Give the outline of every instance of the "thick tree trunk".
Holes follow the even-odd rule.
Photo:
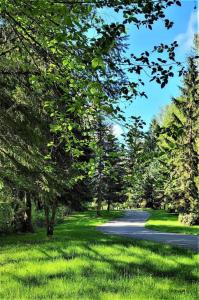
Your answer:
[[[50,204],[45,205],[45,209],[46,223],[46,230],[47,236],[52,236],[54,232],[55,219],[56,215],[57,207],[57,199],[55,199],[52,204],[52,206],[48,205]]]
[[[112,202],[108,201],[107,210],[109,213],[110,209],[111,203]]]
[[[50,223],[47,225],[47,236],[53,236],[54,230],[54,225]]]

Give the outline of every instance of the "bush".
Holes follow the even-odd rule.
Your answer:
[[[44,210],[40,210],[36,209],[36,208],[33,204],[32,213],[32,223],[34,228],[36,229],[38,227],[44,227],[46,222],[45,217]]]
[[[65,217],[71,214],[72,212],[71,208],[70,208],[67,206],[59,206],[57,210],[56,217],[56,224],[62,223],[64,221]]]
[[[166,212],[171,213],[176,213],[176,210],[173,204],[169,203],[167,203],[162,207]]]
[[[5,202],[0,202],[0,233],[5,233],[10,231],[12,227],[13,213],[12,209],[9,203]]]
[[[199,214],[195,213],[183,213],[185,214],[180,214],[179,216],[179,220],[182,224],[190,226],[193,225],[199,224]]]
[[[140,201],[139,206],[141,208],[146,208],[147,206],[147,201],[143,199],[143,200]]]
[[[36,209],[37,208],[33,206],[32,215],[32,222],[34,227],[45,227],[46,221],[44,210],[40,210]],[[64,206],[60,205],[57,209],[55,221],[55,224],[59,224],[63,222],[66,216],[70,215],[72,212],[71,208],[67,206]]]

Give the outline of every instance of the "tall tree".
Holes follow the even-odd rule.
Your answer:
[[[198,148],[198,138],[199,133],[198,129],[199,115],[199,111],[198,107],[199,101],[198,91],[199,87],[198,64],[198,55],[195,53],[188,58],[188,69],[184,79],[183,87],[181,89],[181,97],[174,99],[165,116],[167,120],[162,128],[159,138],[159,145],[162,151],[163,149],[162,160],[163,164],[167,165],[169,172],[167,170],[167,179],[165,182],[165,193],[168,204],[182,214],[181,221],[190,224],[198,221],[199,190],[198,181],[198,157],[199,153]]]
[[[1,48],[0,52],[1,62],[1,79],[8,89],[1,88],[1,104],[3,108],[2,123],[5,128],[5,135],[2,131],[1,166],[2,164],[1,177],[6,185],[12,183],[12,187],[28,205],[27,194],[36,194],[36,198],[41,198],[45,209],[48,234],[52,234],[57,204],[60,198],[77,184],[78,180],[86,175],[82,170],[85,165],[82,152],[94,142],[90,143],[84,134],[88,132],[89,123],[92,118],[101,126],[100,115],[122,118],[118,103],[121,97],[128,100],[137,95],[146,96],[144,92],[139,92],[139,86],[144,84],[140,77],[135,83],[128,79],[127,74],[129,72],[141,75],[145,68],[149,69],[155,81],[163,87],[173,75],[172,66],[168,68],[165,60],[158,56],[153,60],[147,50],[137,57],[132,53],[130,57],[125,54],[126,44],[126,24],[133,23],[138,27],[145,26],[151,31],[153,25],[158,19],[162,19],[168,30],[173,24],[163,15],[166,8],[175,4],[180,5],[180,1],[175,0],[171,1],[148,2],[136,1],[86,1],[78,2],[46,0],[27,1],[13,0],[2,0],[0,6]],[[116,12],[122,11],[123,19],[121,23],[107,24],[100,15],[99,8],[112,7]],[[178,43],[174,42],[169,46],[162,43],[152,50],[160,55],[166,50],[169,59],[176,63],[174,50]],[[90,29],[97,33],[94,37],[90,37]],[[14,134],[15,148],[10,140]],[[99,163],[101,170],[103,162],[100,158]],[[11,175],[11,167],[16,171]],[[10,121],[6,124],[6,117]],[[94,149],[98,146],[97,140]],[[127,71],[122,67],[126,65]],[[28,215],[29,210],[24,213]]]

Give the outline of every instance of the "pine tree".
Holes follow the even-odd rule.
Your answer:
[[[132,124],[128,125],[128,130],[126,138],[127,149],[126,176],[127,194],[129,199],[128,201],[130,205],[134,206],[138,206],[139,204],[141,194],[140,185],[141,180],[143,172],[143,155],[144,151],[145,133],[143,130],[145,123],[140,117],[132,117]]]
[[[179,187],[183,192],[183,196],[184,200],[183,202],[182,209],[183,213],[190,213],[199,212],[199,197],[198,188],[196,182],[198,176],[198,172],[199,154],[197,150],[196,141],[199,136],[199,127],[198,129],[199,121],[199,78],[197,61],[195,57],[190,57],[188,60],[188,71],[185,77],[184,81],[184,85],[182,89],[182,100],[178,99],[175,99],[174,102],[176,106],[183,115],[185,119],[185,123],[183,125],[174,113],[175,120],[180,130],[180,134],[177,140],[181,153],[180,162],[182,168],[178,167],[179,173],[179,179],[176,181],[179,183]]]
[[[162,159],[162,163],[168,168],[167,173],[167,179],[164,186],[165,191],[166,205],[169,205],[173,209],[181,213],[181,221],[190,224],[198,222],[199,206],[198,168],[198,157],[199,153],[198,149],[199,127],[199,92],[198,59],[196,55],[194,55],[188,58],[188,69],[184,79],[183,87],[181,89],[181,97],[173,100],[169,114],[167,118],[168,120],[162,128],[162,132],[159,137],[159,144],[160,148],[163,152]]]

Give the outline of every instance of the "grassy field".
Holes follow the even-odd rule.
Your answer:
[[[195,234],[193,235],[199,234],[199,226],[186,226],[181,224],[178,220],[178,216],[176,214],[170,213],[165,212],[167,211],[161,210],[148,210],[150,213],[150,217],[145,226],[146,227],[150,229],[166,232],[173,232],[187,234]]]
[[[43,229],[36,234],[4,237],[0,237],[0,272],[0,300],[33,299],[73,299],[112,300],[125,299],[142,300],[147,299],[190,300],[199,299],[199,288],[198,284],[199,274],[199,256],[193,252],[165,245],[142,241],[136,241],[115,236],[109,236],[97,231],[95,226],[109,219],[120,215],[120,212],[113,212],[109,215],[104,212],[103,217],[96,219],[93,211],[70,216],[64,223],[57,226],[53,238],[46,238]]]

